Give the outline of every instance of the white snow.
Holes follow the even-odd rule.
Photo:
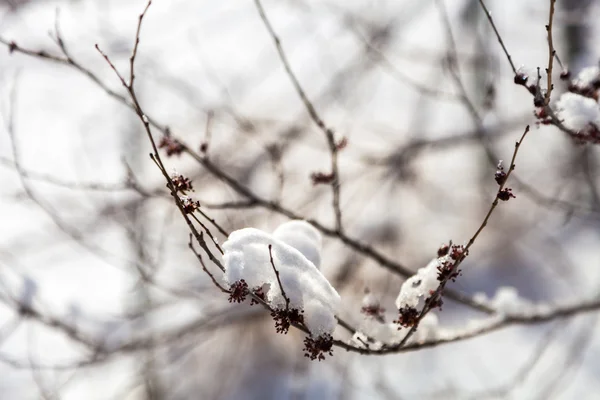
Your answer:
[[[420,298],[424,298],[428,297],[431,291],[435,291],[438,287],[440,283],[437,278],[438,274],[437,268],[440,264],[441,259],[435,258],[424,267],[419,269],[416,274],[405,281],[402,286],[399,294],[396,300],[396,305],[398,309],[405,307],[411,307],[415,308],[419,303]]]
[[[437,314],[430,312],[422,318],[416,331],[412,339],[419,342],[425,341],[429,341],[433,340],[438,339],[439,331],[439,320]]]
[[[597,66],[591,66],[585,68],[577,75],[576,79],[573,80],[573,84],[581,88],[590,86],[594,81],[600,78],[600,68]]]
[[[600,108],[597,102],[592,99],[573,93],[569,92],[562,94],[556,105],[558,118],[562,120],[565,126],[571,129],[578,131],[584,129],[588,124],[592,123],[600,127]]]
[[[505,286],[497,289],[494,297],[490,299],[483,293],[477,293],[474,297],[475,300],[483,304],[487,304],[493,308],[499,313],[509,315],[522,314],[532,309],[532,303],[525,299],[519,296],[517,289],[513,287]]]
[[[246,281],[250,290],[262,287],[266,296],[266,300],[273,308],[284,309],[286,302],[281,292],[278,280],[270,260],[269,245],[272,245],[273,262],[280,275],[281,285],[290,302],[289,306],[304,312],[304,323],[313,336],[332,334],[337,324],[335,316],[341,301],[339,295],[310,259],[306,257],[303,251],[313,259],[320,260],[317,245],[320,245],[320,234],[308,228],[308,224],[298,221],[293,221],[282,225],[272,235],[255,228],[245,228],[232,232],[223,246],[224,253],[225,281],[230,285],[242,279]],[[298,245],[298,249],[288,243]]]
[[[317,229],[305,221],[299,220],[294,220],[282,224],[273,232],[273,236],[283,242],[293,247],[299,251],[318,268],[320,268],[321,259],[320,255],[321,251],[321,236]]]

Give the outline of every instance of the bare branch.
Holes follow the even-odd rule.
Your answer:
[[[555,5],[556,0],[549,0],[550,5],[549,12],[549,21],[546,26],[548,41],[548,50],[549,54],[548,59],[548,68],[546,69],[547,77],[547,89],[544,101],[545,105],[549,105],[550,101],[551,93],[553,89],[552,78],[553,67],[553,63],[556,53],[553,44],[553,21]]]
[[[342,220],[342,215],[340,207],[340,179],[338,167],[338,149],[333,130],[327,127],[325,123],[317,112],[315,107],[309,99],[291,68],[290,64],[284,51],[280,40],[267,17],[260,0],[254,0],[255,4],[263,22],[275,44],[280,59],[288,76],[301,100],[310,116],[315,123],[325,134],[331,155],[331,175],[334,177],[331,183],[333,194],[333,207],[335,215],[335,221],[336,231],[341,233],[343,231]]]
[[[497,39],[503,50],[510,65],[512,70],[515,75],[517,74],[517,70],[508,51],[498,30],[495,24],[491,14],[485,4],[483,0],[478,0],[480,5],[482,8],[495,34]]]

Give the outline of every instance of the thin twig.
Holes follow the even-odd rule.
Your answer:
[[[280,278],[280,274],[276,267],[275,266],[272,251],[272,245],[270,244],[268,245],[270,261],[272,267],[274,271],[281,291],[282,295],[285,300],[286,304],[286,310],[289,310],[289,307],[290,301],[284,289]]]
[[[531,128],[527,125],[520,139],[515,144],[515,149],[513,153],[510,166],[506,176],[503,181],[498,190],[495,198],[482,223],[476,232],[467,244],[465,248],[465,253],[471,247],[481,232],[485,227],[487,225],[488,221],[499,202],[499,196],[505,186],[508,179],[514,170],[515,168],[515,160],[521,145],[525,137]]]
[[[254,0],[255,4],[262,20],[269,33],[275,45],[277,52],[287,74],[300,98],[311,118],[315,123],[325,134],[331,155],[331,172],[333,179],[331,183],[333,194],[333,206],[335,217],[335,221],[336,231],[341,232],[343,231],[341,210],[340,205],[340,179],[338,167],[338,150],[333,130],[327,127],[325,123],[318,113],[315,107],[309,99],[293,71],[278,36],[274,30],[262,6],[260,0]]]
[[[149,0],[143,12],[139,15],[137,28],[135,38],[135,42],[134,47],[132,53],[130,57],[130,74],[129,87],[133,87],[135,76],[135,70],[134,66],[136,58],[140,40],[140,32],[142,24],[142,21],[145,15],[152,3],[152,0]]]
[[[549,54],[548,59],[548,68],[546,69],[547,77],[547,90],[545,95],[544,104],[549,105],[550,101],[551,93],[553,89],[552,78],[553,67],[553,63],[555,56],[555,52],[553,44],[553,20],[556,0],[549,0],[550,4],[549,15],[549,21],[546,27],[548,39],[548,50]]]
[[[206,266],[204,261],[201,255],[195,248],[193,244],[192,237],[192,233],[189,234],[189,239],[188,246],[195,255],[200,263],[202,267],[205,272],[210,278],[216,287],[220,290],[225,293],[230,293],[230,291],[226,289],[220,284],[218,282],[215,278],[213,274],[210,272]]]
[[[141,121],[152,146],[153,152],[150,156],[160,170],[167,182],[167,185],[176,204],[186,223],[196,239],[198,243],[207,254],[212,262],[224,272],[224,268],[220,261],[216,258],[205,242],[203,237],[193,224],[184,208],[182,201],[178,195],[174,184],[170,176],[167,172],[159,153],[158,148],[152,134],[150,119],[145,115],[137,98],[133,85],[127,84],[108,56],[96,44],[96,48],[113,70],[123,85],[129,93],[132,103],[132,107]],[[143,20],[148,8],[148,5],[140,16],[136,33],[136,44],[139,44],[139,37]],[[129,68],[134,68],[136,64],[132,63]],[[134,72],[130,72],[130,76],[135,76]],[[137,52],[137,46],[133,49]],[[147,3],[151,5],[151,0]],[[220,247],[217,246],[221,252]]]
[[[221,254],[225,254],[224,253],[217,240],[213,235],[211,231],[199,220],[197,216],[192,213],[190,214],[192,217],[198,224],[202,225],[201,226],[208,235],[212,242],[214,244]]]
[[[393,273],[403,277],[410,277],[415,272],[397,260],[388,257],[370,245],[350,236],[334,228],[329,228],[316,220],[308,218],[283,206],[279,203],[263,198],[249,189],[237,180],[222,170],[207,157],[198,154],[180,140],[177,140],[183,145],[183,151],[204,167],[210,173],[225,183],[236,192],[245,198],[245,200],[213,205],[205,204],[205,208],[246,208],[258,206],[291,219],[297,219],[306,220],[323,234],[327,236],[339,239],[342,243],[358,253],[372,260],[381,267]],[[139,116],[140,112],[137,106],[127,97],[111,89],[96,75],[77,61],[70,55],[66,53],[66,58],[51,55],[44,51],[29,50],[18,45],[13,41],[9,41],[0,37],[0,42],[7,46],[11,50],[30,56],[44,59],[72,67],[86,76],[96,84],[106,93],[131,109]],[[476,302],[468,295],[459,292],[448,290],[445,294],[449,298],[484,313],[493,313],[492,309]],[[146,114],[142,113],[144,125],[148,123],[165,135],[171,134],[169,128]],[[60,40],[64,47],[62,53],[66,52],[66,47],[64,40]],[[125,81],[120,78],[122,83]]]
[[[466,258],[469,250],[485,227],[494,211],[497,207],[500,200],[499,197],[515,167],[515,161],[521,145],[530,128],[528,124],[518,142],[516,142],[509,169],[499,187],[495,197],[488,211],[481,224],[469,241],[462,252],[462,256],[455,261],[453,268],[454,271],[457,271],[459,267]],[[434,308],[433,304],[437,303],[442,294],[449,279],[452,279],[450,274],[441,281],[437,289],[429,296],[417,318],[417,322],[414,324],[403,338],[395,347],[399,348],[405,345],[413,334],[415,333],[421,320]]]
[[[498,30],[495,24],[491,14],[485,4],[483,0],[478,0],[494,32],[499,43],[500,44],[515,75],[517,74],[517,70],[508,51]]]
[[[229,236],[229,233],[217,223],[215,219],[210,217],[199,208],[195,211],[197,211],[215,227],[221,234],[225,236]]]

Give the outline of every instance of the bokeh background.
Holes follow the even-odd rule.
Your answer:
[[[209,281],[188,247],[188,230],[169,198],[161,174],[148,156],[151,146],[136,115],[74,67],[16,53],[0,48],[0,290],[0,399],[485,399],[594,399],[600,387],[598,318],[594,313],[535,326],[514,327],[471,340],[406,354],[371,357],[336,351],[320,364],[303,357],[301,333],[276,334],[267,312],[232,304]],[[342,0],[270,0],[262,3],[302,86],[328,125],[349,142],[340,155],[341,205],[346,232],[414,270],[427,264],[443,242],[463,243],[477,230],[498,188],[493,178],[499,158],[508,161],[527,123],[533,126],[521,149],[511,186],[517,198],[501,204],[463,265],[463,275],[451,287],[471,294],[482,292],[492,297],[499,287],[512,286],[531,302],[559,303],[593,295],[600,290],[600,155],[598,147],[576,145],[555,128],[535,125],[531,95],[513,83],[513,73],[477,0],[428,1]],[[195,149],[207,141],[210,160],[255,193],[332,227],[331,188],[312,184],[311,173],[330,169],[326,138],[309,117],[283,68],[253,1],[155,0],[144,21],[137,63],[137,93],[147,113]],[[70,55],[114,92],[125,94],[119,82],[93,45],[98,44],[123,72],[127,69],[143,0],[4,0],[0,2],[0,37],[30,49],[61,55],[54,38],[58,27]],[[342,316],[358,327],[365,322],[359,308],[366,287],[378,296],[390,322],[397,314],[393,303],[403,280],[330,236],[323,241],[323,271],[343,297]],[[188,156],[167,158],[167,166],[192,178],[203,209],[229,231],[250,226],[270,231],[287,218],[252,204]],[[549,2],[544,0],[487,1],[490,10],[515,63],[530,74],[547,64],[546,24]],[[599,62],[599,3],[591,0],[558,0],[554,32],[557,53],[573,73]],[[51,321],[62,321],[118,350],[106,358],[84,347]],[[443,327],[460,327],[481,315],[448,300],[438,317]],[[11,298],[40,312],[27,318]],[[460,84],[448,67],[456,59]],[[557,79],[555,97],[567,87]]]

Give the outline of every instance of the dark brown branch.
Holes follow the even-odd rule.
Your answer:
[[[211,240],[212,242],[221,254],[225,254],[224,253],[217,240],[213,235],[211,231],[199,220],[197,216],[192,213],[193,214],[190,214],[195,221],[199,224],[200,224]]]
[[[189,234],[189,239],[188,246],[195,255],[200,263],[202,267],[205,272],[210,278],[215,286],[220,290],[225,293],[230,293],[230,291],[226,289],[221,285],[218,282],[215,278],[213,274],[210,272],[206,266],[204,261],[200,253],[198,252],[197,251],[193,245],[192,237],[192,233]]]
[[[228,237],[229,233],[217,223],[215,219],[210,217],[199,208],[196,210],[215,227],[220,233],[226,237]]]

